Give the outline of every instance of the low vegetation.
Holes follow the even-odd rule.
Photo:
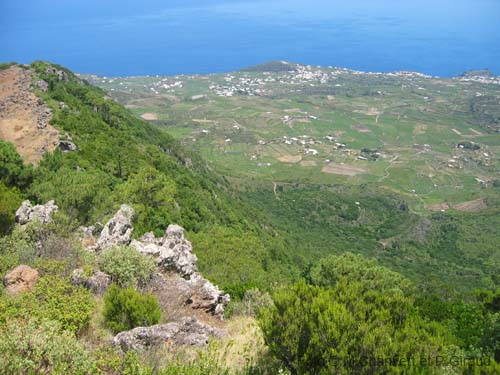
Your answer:
[[[38,61],[30,66],[38,78],[48,82],[48,91],[37,93],[53,110],[52,124],[77,145],[77,151],[47,154],[36,168],[25,165],[12,146],[0,141],[0,277],[21,263],[35,268],[41,274],[34,288],[16,296],[0,291],[0,374],[95,374],[166,375],[189,374],[268,375],[357,374],[498,374],[500,370],[500,261],[497,244],[500,202],[495,187],[485,187],[484,196],[488,208],[477,212],[426,212],[416,210],[414,196],[372,185],[322,184],[308,182],[276,183],[271,190],[265,182],[226,178],[159,128],[143,122],[105,95],[63,68]],[[108,344],[115,333],[170,320],[154,295],[143,293],[156,264],[129,247],[114,247],[95,254],[82,247],[80,226],[105,222],[123,202],[132,205],[136,212],[134,237],[153,231],[158,237],[172,223],[183,225],[198,257],[201,274],[233,295],[223,325],[232,329],[232,336],[212,341],[207,348],[198,350],[163,347],[140,355],[132,351],[125,354]],[[24,226],[15,225],[15,210],[25,198],[40,203],[54,198],[60,209],[49,224],[31,223]],[[78,268],[88,277],[98,270],[109,273],[113,284],[102,297],[70,282],[72,271]],[[61,79],[53,69],[64,72]]]

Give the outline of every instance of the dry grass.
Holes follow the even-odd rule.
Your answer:
[[[357,176],[355,175],[366,173],[366,169],[363,168],[350,165],[345,165],[334,163],[329,163],[322,168],[322,172],[325,173],[342,175],[347,176]]]
[[[352,128],[357,131],[361,133],[371,133],[372,131],[368,128],[364,126],[360,125],[354,125]]]
[[[469,212],[476,212],[487,208],[486,204],[482,198],[481,198],[474,200],[460,203],[453,206],[453,208],[460,211]]]
[[[301,161],[302,160],[302,156],[300,155],[285,155],[278,158],[279,161],[285,163],[297,163]]]
[[[149,112],[141,115],[140,117],[145,120],[150,121],[158,120],[158,115],[157,113]]]
[[[424,207],[428,210],[437,212],[441,211],[445,211],[449,209],[450,208],[448,204],[446,203],[437,203],[435,204],[426,204]]]
[[[312,160],[304,160],[300,162],[300,165],[303,167],[312,167],[317,166],[317,162]]]

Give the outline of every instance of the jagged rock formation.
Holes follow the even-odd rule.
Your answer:
[[[118,245],[127,245],[130,243],[133,230],[132,224],[132,220],[134,213],[134,209],[127,205],[122,205],[118,212],[108,221],[104,227],[96,244],[90,249],[97,251],[103,250]]]
[[[26,163],[32,163],[37,164],[42,158],[45,152],[53,151],[59,143],[59,131],[48,124],[52,116],[52,112],[46,104],[31,91],[32,79],[33,75],[30,70],[17,66],[13,66],[0,72],[0,139],[13,143],[17,151]],[[35,85],[42,91],[46,91],[48,87],[47,82],[40,80]]]
[[[55,67],[51,65],[46,67],[45,72],[49,74],[53,74],[56,75],[59,81],[68,81],[68,75],[64,70],[58,69]]]
[[[142,254],[154,257],[158,265],[169,271],[176,271],[183,277],[189,279],[197,272],[197,258],[192,252],[192,244],[184,238],[184,229],[177,225],[169,225],[163,238],[156,239],[153,233],[146,233],[139,241],[135,240],[131,241],[131,246],[135,247]]]
[[[103,294],[107,290],[111,283],[111,279],[110,276],[100,271],[94,271],[91,276],[86,275],[83,269],[75,269],[72,274],[71,279],[71,283],[75,285],[79,285],[84,287],[90,290],[94,293],[99,295]]]
[[[165,308],[172,310],[175,305],[188,306],[192,309],[204,311],[221,319],[225,308],[230,300],[230,296],[226,294],[215,286],[209,281],[202,277],[197,268],[197,258],[192,251],[192,245],[184,236],[184,229],[177,225],[169,225],[163,238],[155,238],[154,233],[146,233],[139,241],[133,240],[130,245],[134,247],[142,254],[153,257],[161,269],[168,272],[174,272],[174,277],[167,277],[161,274],[156,275],[151,284],[153,293],[159,298],[160,302]],[[171,301],[175,301],[173,307]]]
[[[52,200],[48,202],[44,205],[38,205],[32,206],[29,200],[25,200],[16,212],[16,222],[21,225],[24,225],[36,220],[40,221],[43,225],[51,222],[51,213],[58,211],[58,206],[54,204],[54,201]]]
[[[38,280],[39,276],[38,271],[26,265],[20,265],[15,268],[7,273],[4,278],[5,291],[11,295],[17,295],[27,291],[32,290]]]
[[[116,245],[129,245],[137,249],[141,254],[154,258],[161,271],[155,275],[149,286],[150,291],[158,297],[161,305],[172,316],[179,318],[194,310],[221,319],[225,308],[230,301],[230,297],[206,279],[198,272],[197,263],[197,258],[193,252],[192,244],[184,237],[184,229],[177,225],[169,225],[163,237],[157,239],[153,233],[147,233],[139,240],[130,240],[133,231],[132,222],[134,212],[133,208],[127,205],[122,205],[118,212],[106,223],[95,245],[88,246],[89,250],[101,251]],[[82,228],[85,237],[84,242],[93,243],[92,228]]]
[[[179,345],[202,346],[208,344],[209,337],[221,337],[225,335],[225,332],[205,324],[194,318],[185,318],[177,322],[156,325],[148,327],[138,327],[129,331],[118,333],[113,340],[113,344],[118,346],[124,351],[133,350],[142,351],[152,347],[167,343],[171,343],[175,345]]]

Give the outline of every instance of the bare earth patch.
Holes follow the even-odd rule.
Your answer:
[[[450,129],[458,135],[462,135],[462,133],[458,130],[454,128]]]
[[[192,119],[192,121],[196,123],[200,123],[205,124],[213,123],[216,121],[205,119]]]
[[[313,167],[317,165],[317,163],[318,162],[314,161],[309,160],[309,161],[304,160],[300,162],[300,165],[303,167]]]
[[[477,135],[481,136],[482,135],[484,134],[480,132],[473,128],[469,128],[469,130],[470,130]]]
[[[486,204],[482,198],[481,198],[474,200],[460,203],[453,206],[453,208],[460,211],[469,212],[476,212],[487,208]]]
[[[450,208],[448,204],[446,203],[439,203],[435,204],[429,204],[425,205],[425,208],[431,211],[439,212],[448,210]]]
[[[50,125],[48,123],[52,115],[50,110],[43,101],[30,91],[32,78],[30,71],[17,66],[13,66],[0,72],[0,138],[13,144],[25,163],[37,164],[46,152],[52,151],[59,145],[59,131]]]
[[[302,156],[300,155],[285,155],[278,158],[279,161],[285,163],[297,163],[301,161],[302,160]]]
[[[413,135],[415,136],[418,135],[425,134],[427,129],[427,125],[423,124],[417,124],[414,129],[413,131]]]
[[[372,131],[368,128],[362,125],[356,125],[352,126],[353,129],[361,133],[371,133]]]
[[[363,168],[350,165],[346,165],[334,163],[329,163],[322,168],[322,172],[325,173],[342,175],[347,176],[357,176],[355,175],[366,173],[366,169]]]
[[[383,112],[374,107],[370,107],[369,109],[363,110],[355,110],[352,112],[364,114],[370,116],[378,116],[382,114]]]
[[[150,121],[158,120],[158,114],[156,113],[149,112],[141,115],[140,117],[145,120]]]
[[[293,108],[291,109],[284,109],[283,111],[286,113],[302,113],[302,111],[298,108]]]
[[[298,119],[293,119],[293,122],[296,123],[311,123],[311,121],[307,118],[296,118]]]

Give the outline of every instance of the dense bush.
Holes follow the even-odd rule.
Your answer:
[[[346,253],[340,256],[330,256],[322,259],[317,266],[312,269],[310,277],[313,284],[324,287],[333,287],[343,278],[352,281],[356,281],[362,283],[365,291],[374,290],[385,293],[395,293],[408,292],[411,286],[410,282],[398,273],[377,264],[376,260],[350,253]]]
[[[103,312],[106,324],[115,333],[128,330],[140,326],[149,326],[158,323],[161,315],[158,300],[151,294],[143,295],[132,289],[122,289],[113,284],[104,297],[105,308]]]
[[[11,187],[15,186],[21,189],[27,186],[31,180],[32,168],[24,165],[21,158],[12,144],[4,141],[0,139],[0,181],[4,183],[6,186]]]
[[[60,324],[63,329],[74,333],[78,333],[88,325],[90,320],[94,305],[94,301],[90,292],[82,287],[72,285],[69,281],[58,276],[49,275],[40,278],[33,292],[34,295],[39,304],[36,314],[41,317],[56,321]]]
[[[35,223],[22,228],[17,225],[10,234],[6,236],[0,237],[0,275],[2,275],[10,269],[22,263],[25,264],[31,264],[36,260],[37,252],[35,244],[38,237],[37,234],[40,226]]]
[[[121,287],[136,287],[142,284],[150,278],[151,274],[155,268],[155,263],[152,259],[142,255],[133,247],[117,246],[106,250],[100,256],[99,261],[100,269],[104,272],[111,276],[112,281]]]
[[[39,322],[31,320],[14,320],[0,326],[0,375],[29,374],[42,374],[63,375],[72,374],[77,375],[96,374],[96,368],[92,357],[70,332],[63,331],[57,323],[50,321]]]
[[[87,222],[98,219],[100,211],[107,209],[111,206],[111,189],[117,181],[107,174],[95,169],[83,170],[78,170],[67,166],[61,165],[56,169],[51,164],[62,158],[59,151],[56,154],[48,157],[41,163],[40,167],[36,170],[34,182],[30,188],[29,193],[42,203],[52,199],[56,199],[58,206],[66,213],[82,222]],[[61,159],[57,162],[62,164]]]
[[[22,202],[21,194],[17,188],[9,188],[2,182],[0,182],[0,234],[4,234],[10,231],[13,226],[15,222],[15,212]]]
[[[169,223],[179,221],[179,210],[176,206],[175,196],[176,190],[175,182],[159,171],[151,167],[146,167],[130,177],[127,182],[118,187],[116,194],[120,201],[119,203],[126,202],[134,207],[136,219],[134,223],[135,230],[141,233],[149,231],[153,228],[162,228],[157,230],[155,234],[162,235]]]
[[[265,340],[273,354],[278,358],[295,374],[370,374],[403,373],[403,370],[409,370],[408,374],[425,373],[427,366],[423,366],[417,361],[415,368],[393,366],[386,361],[393,358],[412,358],[417,359],[444,355],[446,348],[446,341],[441,327],[434,323],[427,323],[419,317],[412,305],[412,300],[401,295],[387,295],[374,291],[365,291],[363,285],[343,279],[329,290],[300,283],[289,290],[284,290],[276,294],[274,301],[275,306],[264,311],[260,318]],[[373,362],[385,358],[385,362]]]

